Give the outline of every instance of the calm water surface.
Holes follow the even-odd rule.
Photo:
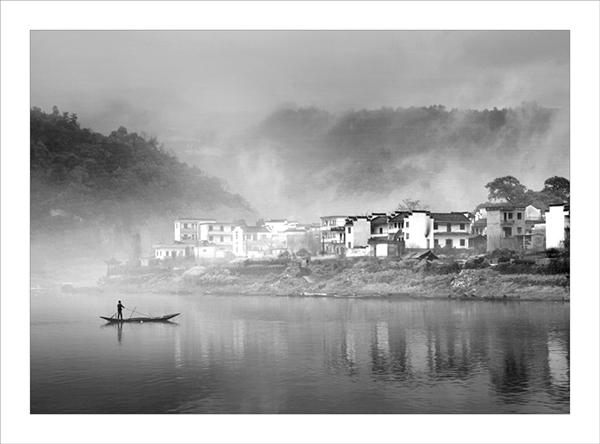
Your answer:
[[[31,301],[31,413],[570,413],[569,303],[399,300],[362,300],[244,296],[110,295],[32,293]],[[181,312],[173,323],[109,325],[97,316],[114,314],[118,298],[129,308],[156,315]]]

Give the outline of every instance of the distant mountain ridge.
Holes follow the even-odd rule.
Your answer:
[[[60,113],[55,106],[50,115],[35,106],[30,112],[31,234],[39,232],[61,232],[78,229],[100,228],[129,233],[153,219],[171,220],[183,214],[195,214],[216,217],[257,217],[257,213],[242,196],[228,192],[226,181],[208,175],[196,166],[188,166],[166,151],[155,138],[147,139],[122,127],[106,136],[80,127],[76,114]]]

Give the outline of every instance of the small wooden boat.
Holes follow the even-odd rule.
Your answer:
[[[146,322],[162,322],[167,321],[179,315],[181,313],[172,314],[161,316],[134,317],[118,319],[115,317],[109,317],[99,316],[103,319],[110,323],[133,322],[137,322],[141,323]]]

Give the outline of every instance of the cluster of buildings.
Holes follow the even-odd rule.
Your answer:
[[[568,204],[551,205],[545,212],[531,205],[523,207],[507,205],[497,205],[484,208],[474,213],[464,212],[437,213],[424,210],[398,211],[391,213],[374,213],[362,216],[342,215],[320,217],[320,224],[303,225],[296,222],[282,219],[265,221],[262,226],[249,226],[226,222],[218,222],[213,219],[187,218],[174,220],[174,243],[153,245],[156,259],[183,257],[208,258],[250,258],[280,255],[283,251],[294,254],[303,249],[314,254],[320,252],[348,256],[373,256],[377,257],[398,256],[409,250],[426,250],[440,248],[489,252],[499,249],[522,250],[540,250],[563,247],[570,229],[570,209]]]

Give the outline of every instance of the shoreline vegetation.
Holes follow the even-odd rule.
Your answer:
[[[63,287],[63,291],[121,292],[130,293],[151,292],[200,295],[257,295],[299,297],[373,298],[412,298],[482,300],[517,300],[570,301],[569,259],[564,253],[556,252],[547,257],[541,258],[479,257],[461,261],[451,259],[431,261],[365,258],[315,258],[311,261],[282,259],[255,261],[250,260],[222,264],[174,263],[168,266],[130,268],[127,273],[117,273],[100,279],[96,287]]]

